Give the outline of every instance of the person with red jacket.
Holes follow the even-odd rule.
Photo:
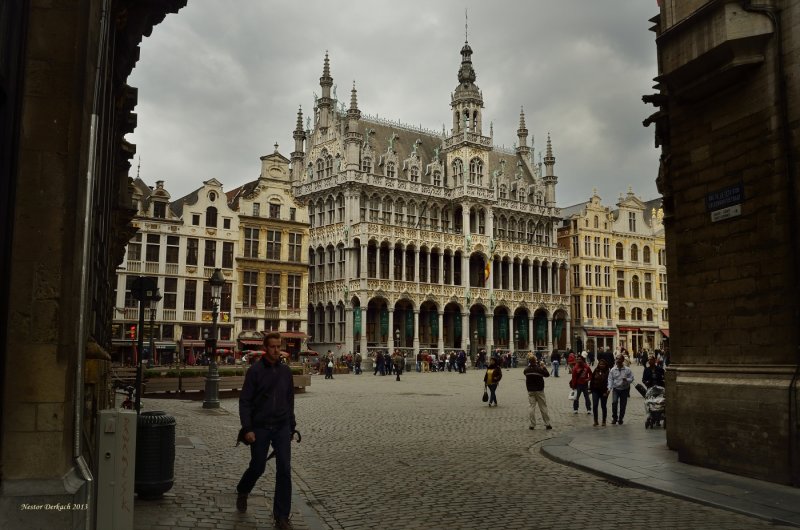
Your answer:
[[[576,391],[573,407],[574,414],[578,413],[580,397],[582,393],[584,395],[587,414],[591,414],[591,405],[588,390],[589,383],[592,377],[592,372],[584,357],[580,355],[576,357],[576,363],[572,371],[572,377],[570,383],[570,387]]]
[[[576,356],[574,352],[570,351],[567,357],[568,372],[571,374],[575,365],[576,361]]]

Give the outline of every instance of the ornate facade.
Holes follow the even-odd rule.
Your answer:
[[[667,299],[666,259],[662,211],[660,207],[661,199],[643,202],[630,191],[625,197],[620,197],[615,210],[605,207],[596,191],[589,201],[562,210],[563,226],[558,232],[559,245],[570,251],[572,313],[575,347],[580,350],[595,351],[599,348],[625,349],[631,352],[666,348],[669,337]]]
[[[240,228],[236,266],[237,285],[234,292],[234,323],[237,345],[240,350],[261,349],[263,345],[262,331],[281,330],[284,350],[296,356],[301,350],[306,337],[306,302],[308,298],[308,279],[307,248],[309,237],[308,211],[294,202],[291,190],[289,160],[279,153],[276,144],[274,153],[261,157],[262,166],[259,178],[227,193],[231,207],[238,212]]]
[[[112,329],[115,348],[114,361],[130,364],[138,358],[147,358],[159,363],[168,363],[177,359],[190,362],[204,351],[204,337],[213,331],[211,289],[208,281],[215,268],[220,268],[226,281],[223,287],[218,320],[218,352],[224,355],[234,350],[232,296],[235,280],[234,269],[239,241],[239,215],[228,206],[222,183],[212,178],[188,195],[173,202],[162,181],[157,181],[153,190],[137,177],[133,197],[137,213],[131,225],[138,231],[128,243],[125,258],[116,280],[114,325]],[[139,353],[135,347],[138,335],[138,304],[131,292],[133,281],[139,276],[155,277],[163,299],[148,307],[143,331],[145,351]]]
[[[535,164],[522,111],[517,133],[519,145],[512,150],[494,147],[492,125],[484,136],[483,101],[471,60],[472,48],[465,42],[457,86],[451,97],[452,129],[440,133],[361,115],[354,84],[348,108],[337,100],[327,53],[320,82],[321,92],[304,130],[302,111],[298,113],[292,164],[293,194],[307,204],[310,218],[308,322],[311,348],[321,351],[372,353],[376,349],[397,347],[410,356],[422,350],[440,353],[452,349],[562,349],[570,347],[568,252],[556,246],[556,231],[560,216],[555,199],[554,157],[549,137],[544,162]]]

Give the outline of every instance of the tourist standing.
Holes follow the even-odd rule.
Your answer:
[[[623,424],[624,417],[628,398],[630,394],[630,385],[634,382],[634,377],[630,368],[625,365],[625,356],[622,354],[618,354],[616,360],[616,364],[610,371],[608,381],[609,388],[612,393],[612,424]]]
[[[535,355],[528,355],[528,365],[524,370],[526,384],[526,388],[528,392],[530,409],[529,412],[530,430],[534,429],[536,425],[535,411],[538,404],[542,418],[547,430],[552,429],[548,413],[546,399],[544,392],[544,378],[549,377],[549,374],[544,363],[537,360]]]
[[[493,404],[497,407],[496,389],[502,377],[502,371],[495,357],[490,358],[488,367],[484,376],[484,383],[488,388],[490,393],[489,404],[489,408]]]

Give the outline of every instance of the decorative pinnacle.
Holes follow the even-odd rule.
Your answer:
[[[303,117],[302,110],[302,106],[300,106],[297,114],[296,131],[298,131],[302,132],[303,130],[303,125],[302,121]]]
[[[546,153],[544,159],[545,165],[551,165],[555,163],[555,157],[553,156],[551,140],[549,131],[548,134],[546,148]]]
[[[357,93],[355,81],[353,81],[353,86],[351,92],[350,109],[353,110],[358,110],[357,103]]]
[[[325,53],[324,64],[323,73],[323,77],[330,77],[330,69],[328,52],[327,49]]]
[[[274,153],[278,153],[279,144],[276,142],[274,145]]]
[[[524,109],[521,105],[520,118],[519,125],[519,129],[522,130],[526,128],[524,110]]]

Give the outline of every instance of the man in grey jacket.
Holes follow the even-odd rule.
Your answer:
[[[612,424],[623,424],[624,417],[628,398],[630,394],[630,387],[634,380],[633,374],[630,368],[625,365],[625,356],[622,354],[617,354],[615,366],[609,371],[608,387],[612,394]]]

